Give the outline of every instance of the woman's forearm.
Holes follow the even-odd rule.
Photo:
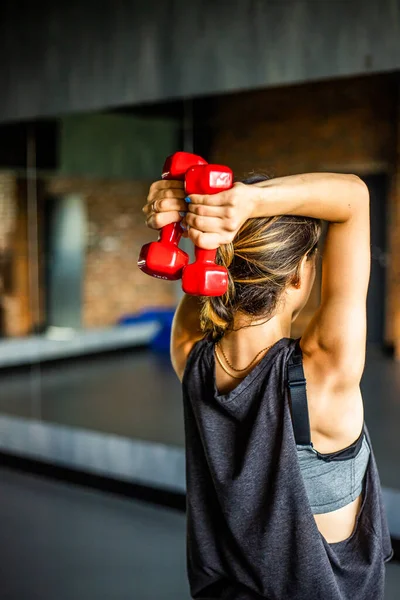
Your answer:
[[[368,199],[368,189],[362,180],[354,175],[326,173],[309,173],[278,178],[265,181],[253,185],[260,188],[260,193],[255,202],[252,217],[268,217],[276,215],[296,215],[316,218],[333,222],[343,222],[348,220],[352,215],[354,211]]]

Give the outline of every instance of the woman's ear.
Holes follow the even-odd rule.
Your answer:
[[[303,280],[305,270],[308,256],[306,255],[305,254],[300,263],[296,276],[294,277],[292,285],[297,289],[299,289],[301,285],[301,281]]]
[[[299,289],[301,284],[301,278],[296,274],[293,278],[291,282],[292,287]]]

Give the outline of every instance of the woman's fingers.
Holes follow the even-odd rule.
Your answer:
[[[150,203],[155,199],[170,198],[179,198],[184,199],[186,196],[184,189],[178,188],[175,189],[171,188],[161,189],[150,191],[147,198],[147,202]]]
[[[227,201],[229,197],[226,192],[220,192],[220,193],[208,195],[192,194],[189,195],[188,198],[190,200],[190,204],[200,205],[215,206],[223,206],[228,203]]]
[[[148,216],[152,213],[176,211],[186,212],[187,208],[187,205],[184,199],[173,196],[174,197],[156,197],[150,202],[145,205],[142,210],[144,214]]]
[[[223,244],[229,243],[233,238],[235,233],[227,230],[223,225],[224,223],[222,219],[218,218],[197,216],[191,213],[187,213],[181,223],[188,237],[192,240],[194,244],[202,248],[209,249],[213,249],[218,247]]]
[[[184,182],[177,180],[158,180],[151,184],[149,191],[149,196],[154,195],[158,193],[162,190],[164,191],[169,190],[177,190],[184,191]]]
[[[218,193],[209,195],[191,194],[189,197],[191,203],[198,205],[217,206],[238,207],[243,201],[245,188],[249,187],[237,181],[230,190],[225,190]]]
[[[186,210],[190,213],[201,216],[223,218],[225,215],[227,210],[225,207],[205,205],[201,205],[190,203],[186,205]]]
[[[228,233],[234,235],[240,228],[240,222],[233,216],[228,217],[225,213],[220,214],[220,216],[212,217],[214,216],[205,216],[197,215],[189,211],[185,216],[184,222],[198,230],[210,233],[221,233],[223,234]]]
[[[207,233],[200,231],[196,229],[189,228],[187,237],[197,246],[204,249],[213,249],[218,248],[221,244],[225,243],[218,234],[212,233]]]
[[[183,212],[187,211],[187,205],[184,199],[186,195],[183,182],[174,180],[161,180],[153,183],[150,187],[146,205],[141,209],[146,216],[147,225],[151,227],[158,228],[156,225],[161,222],[164,223],[165,219],[154,216],[160,213]],[[179,220],[182,215],[177,215],[180,217],[173,220]]]
[[[223,223],[220,218],[210,217],[203,217],[195,215],[191,213],[187,213],[183,221],[183,225],[187,225],[203,232],[212,233],[219,233],[223,228]]]
[[[169,211],[167,212],[155,213],[151,213],[149,217],[146,220],[146,225],[151,228],[156,229],[160,229],[168,224],[181,221],[182,218],[178,211]]]

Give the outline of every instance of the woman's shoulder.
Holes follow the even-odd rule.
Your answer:
[[[352,444],[359,436],[364,424],[363,400],[359,384],[355,382],[351,385],[345,380],[341,380],[340,373],[336,373],[329,365],[325,366],[324,361],[328,361],[329,357],[303,351],[301,337],[297,343],[302,352],[302,363],[306,384],[307,402],[310,422],[311,438],[316,449],[322,453],[328,453],[335,452]]]
[[[188,377],[193,371],[194,366],[201,358],[205,359],[208,366],[210,362],[210,353],[214,345],[214,341],[211,335],[205,335],[204,337],[196,341],[193,345],[187,357],[182,379],[182,383],[186,382]]]

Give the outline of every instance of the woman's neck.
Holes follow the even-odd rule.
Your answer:
[[[235,318],[232,329],[226,331],[223,337],[223,344],[227,347],[235,348],[239,343],[242,349],[249,348],[257,348],[272,344],[284,337],[290,337],[291,327],[291,319],[284,316],[286,315],[276,315],[267,320],[260,318],[250,318],[244,315],[238,314]]]
[[[268,320],[262,319],[251,319],[237,314],[231,330],[226,332],[215,348],[215,352],[219,352],[216,358],[216,382],[217,388],[222,395],[234,389],[240,383],[241,379],[248,375],[251,371],[268,352],[268,348],[284,337],[290,337],[291,319],[286,318],[282,315],[275,316]]]

